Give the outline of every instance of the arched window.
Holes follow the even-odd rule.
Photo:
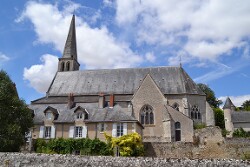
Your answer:
[[[191,118],[194,119],[201,119],[201,115],[200,110],[198,106],[199,105],[193,105],[191,109]]]
[[[175,125],[175,141],[181,141],[181,126],[180,122],[176,122]]]
[[[141,124],[146,125],[150,124],[154,124],[154,115],[152,106],[148,105],[144,105],[141,109],[140,114],[140,120]]]
[[[64,71],[65,65],[65,63],[63,61],[61,64],[61,71]]]
[[[177,110],[178,112],[179,110],[179,104],[178,103],[174,103],[173,108]]]
[[[66,71],[69,71],[70,69],[70,62],[67,62],[66,65]]]

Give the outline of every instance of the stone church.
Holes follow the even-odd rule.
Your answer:
[[[62,138],[98,138],[105,141],[104,132],[116,137],[136,132],[142,136],[144,141],[159,142],[172,142],[176,141],[193,142],[193,128],[194,124],[204,123],[208,126],[214,125],[214,118],[212,109],[206,101],[206,96],[189,76],[182,67],[157,67],[135,68],[109,69],[87,70],[79,70],[79,65],[77,57],[77,51],[75,25],[75,16],[73,16],[71,22],[63,54],[58,63],[58,70],[48,89],[46,96],[31,102],[30,108],[33,112],[34,118],[34,126],[32,130],[32,138],[44,138],[46,139],[64,137]]]

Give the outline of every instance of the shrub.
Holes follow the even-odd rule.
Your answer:
[[[241,126],[240,128],[234,131],[233,133],[233,137],[242,137],[247,138],[245,137],[250,137],[250,136]]]
[[[194,129],[201,129],[206,127],[206,124],[204,123],[196,123],[198,124],[194,124]]]
[[[60,138],[56,139],[52,139],[47,141],[47,142],[43,139],[37,139],[34,145],[35,151],[39,153],[45,153],[52,154],[50,153],[67,154],[71,154],[75,151],[80,151],[80,154],[83,155],[111,155],[110,151],[107,151],[111,149],[110,148],[106,143],[101,141],[98,139],[96,139],[92,140],[88,138],[76,139],[67,139]]]
[[[106,139],[111,146],[112,150],[113,149],[117,147],[119,148],[119,154],[122,156],[140,156],[144,155],[144,148],[141,137],[138,133],[133,133],[128,135],[124,135],[120,137],[116,138],[117,137],[112,137],[108,135],[105,132],[105,135]]]

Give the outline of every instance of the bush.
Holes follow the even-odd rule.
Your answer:
[[[238,129],[233,132],[233,137],[242,137],[247,138],[245,137],[250,137],[249,133],[247,132],[242,128],[242,127]]]
[[[81,156],[82,155],[111,155],[110,150],[109,152],[110,148],[105,142],[103,142],[98,139],[96,139],[92,140],[88,138],[76,139],[66,139],[60,138],[56,139],[52,139],[47,141],[47,142],[43,139],[37,139],[34,145],[34,148],[37,153],[45,153],[52,154],[50,153],[65,154],[71,154],[75,151],[80,151]]]
[[[206,127],[206,124],[204,123],[196,123],[198,124],[194,124],[194,129],[201,129]]]
[[[141,137],[138,133],[133,133],[128,135],[124,135],[120,137],[116,138],[117,137],[112,137],[108,135],[105,133],[106,140],[108,141],[108,144],[110,144],[112,149],[115,149],[117,146],[119,149],[119,154],[122,156],[143,156],[144,154],[144,148]]]

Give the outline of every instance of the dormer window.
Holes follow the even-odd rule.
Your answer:
[[[48,106],[44,111],[46,121],[47,120],[56,120],[58,118],[59,114],[59,112],[57,111],[58,110],[52,107]]]
[[[47,120],[52,120],[53,118],[53,114],[50,112],[46,112],[46,114],[45,115]]]
[[[87,120],[88,118],[88,114],[87,110],[79,106],[79,107],[76,108],[74,112],[75,112],[75,119],[80,120]]]

